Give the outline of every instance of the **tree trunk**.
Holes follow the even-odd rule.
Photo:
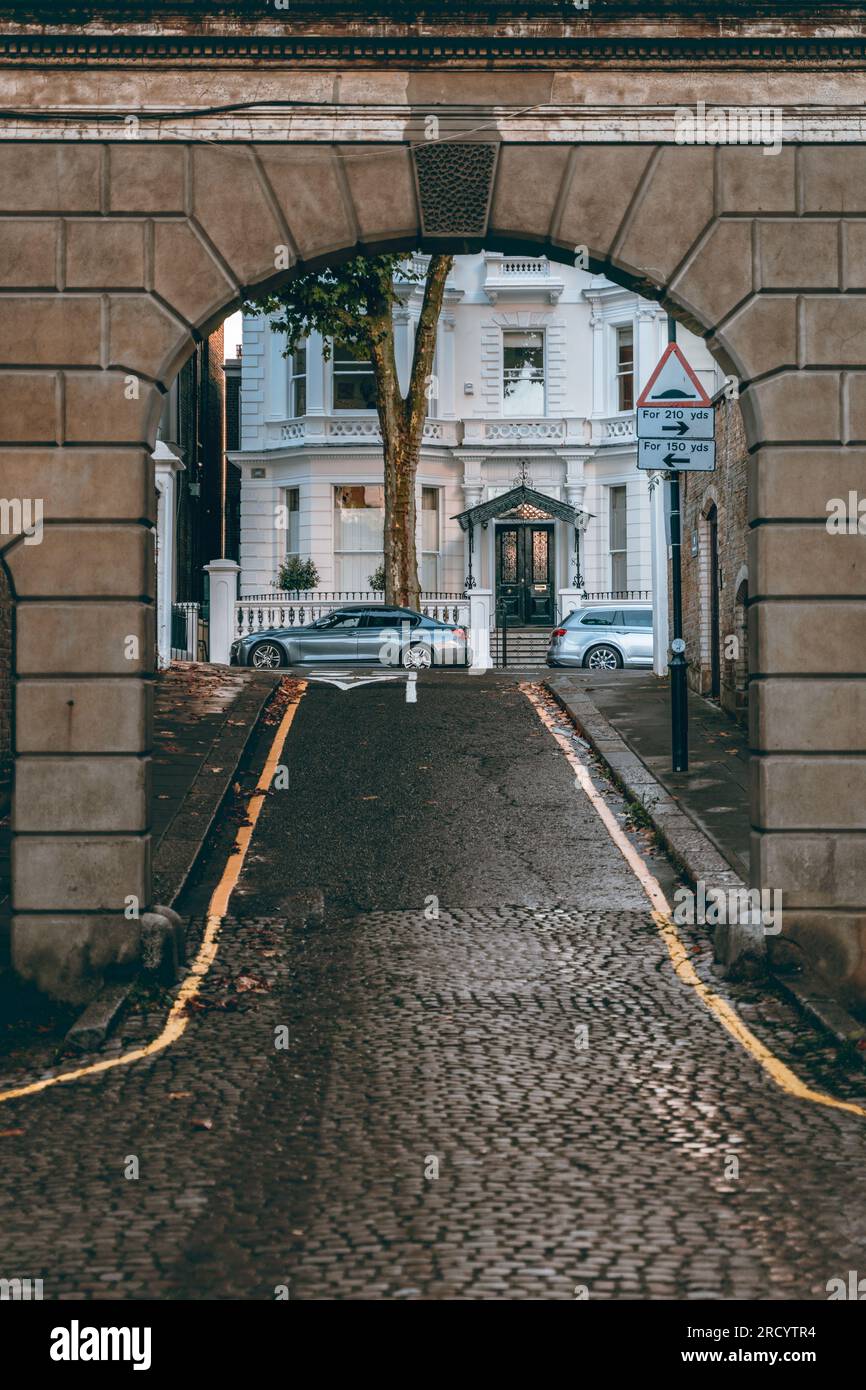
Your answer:
[[[385,603],[418,609],[420,598],[416,537],[417,514],[415,485],[429,398],[437,393],[431,374],[438,321],[442,306],[446,282],[454,257],[433,255],[428,268],[422,307],[417,327],[408,394],[404,399],[400,393],[394,348],[393,324],[390,305],[374,324],[378,337],[370,351],[377,380],[377,406],[383,443],[385,498],[384,542]]]

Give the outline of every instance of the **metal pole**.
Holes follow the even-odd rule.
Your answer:
[[[672,470],[670,493],[671,499],[670,522],[672,566],[672,618],[673,634],[670,659],[672,739],[672,763],[674,772],[688,772],[688,734],[687,669],[682,632],[681,508],[679,472]],[[676,321],[668,315],[668,342],[676,342]]]

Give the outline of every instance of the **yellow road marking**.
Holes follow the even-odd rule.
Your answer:
[[[652,904],[652,917],[664,942],[676,974],[681,981],[695,991],[700,1000],[737,1042],[753,1057],[780,1088],[797,1098],[866,1117],[866,1108],[851,1102],[845,1102],[810,1088],[750,1031],[730,1004],[704,983],[697,974],[672,918],[671,908],[660,884],[629,840],[616,818],[597,790],[587,770],[578,758],[568,740],[556,728],[552,718],[530,686],[521,685],[521,689],[533,706],[538,716],[558,743],[575,772],[578,785],[586,795]]]
[[[235,843],[209,902],[204,935],[194,961],[180,988],[161,1032],[153,1041],[114,1058],[106,1059],[0,1093],[0,1103],[38,1093],[54,1085],[73,1081],[130,1064],[165,1050],[183,1035],[190,1021],[186,1005],[199,994],[202,982],[217,956],[219,932],[241,872],[249,845],[266,795],[274,776],[284,744],[307,683],[298,682],[297,695],[286,708],[273,740],[266,762],[247,807],[246,824],[239,827]]]

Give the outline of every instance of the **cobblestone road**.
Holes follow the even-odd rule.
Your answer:
[[[590,1297],[825,1298],[827,1279],[866,1267],[866,1120],[792,1099],[778,1089],[677,979],[633,876],[575,782],[566,760],[512,680],[442,674],[419,680],[418,704],[406,705],[402,681],[345,692],[311,684],[288,739],[289,789],[269,796],[201,1004],[181,1042],[156,1058],[1,1106],[3,1276],[43,1277],[46,1297],[272,1298],[284,1288],[292,1299],[401,1298],[573,1299],[582,1287]],[[754,986],[738,985],[727,992],[750,1027],[810,1084],[862,1099],[863,1083],[833,1071],[830,1050],[784,1003]],[[154,1037],[164,1014],[155,1006],[126,1019],[116,1049]],[[305,925],[292,895],[322,892],[324,917]],[[707,941],[692,942],[698,970],[711,979]],[[198,913],[213,872],[189,902]],[[672,873],[653,855],[652,867],[670,886]],[[134,1155],[140,1176],[124,1177]]]

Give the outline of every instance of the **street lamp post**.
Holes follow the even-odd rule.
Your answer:
[[[673,631],[670,660],[672,739],[672,766],[674,772],[688,772],[688,735],[687,666],[682,628],[681,510],[679,471],[670,470],[670,525],[672,572],[672,623]],[[676,321],[668,315],[668,342],[676,342]]]

